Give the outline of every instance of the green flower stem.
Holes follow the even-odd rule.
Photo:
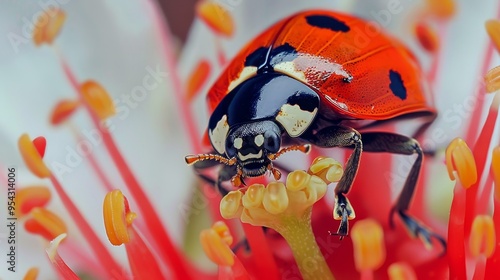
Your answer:
[[[283,217],[279,224],[275,229],[282,235],[290,246],[297,264],[304,280],[313,279],[334,279],[334,278],[316,242],[315,237],[312,231],[311,222],[311,212],[312,206],[303,213],[302,217],[294,215]]]

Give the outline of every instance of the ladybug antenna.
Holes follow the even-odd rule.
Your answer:
[[[294,151],[300,151],[307,154],[310,150],[311,149],[311,145],[309,144],[306,144],[302,145],[296,145],[287,147],[282,149],[276,153],[274,154],[269,154],[268,157],[270,160],[274,160],[281,156],[282,155],[287,152]]]
[[[200,161],[210,160],[217,161],[226,165],[232,165],[236,164],[236,158],[234,158],[228,159],[222,156],[214,154],[199,154],[197,155],[189,155],[185,157],[185,160],[188,165],[190,165]]]

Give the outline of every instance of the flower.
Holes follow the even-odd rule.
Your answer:
[[[19,253],[18,273],[28,279],[64,278],[123,279],[238,279],[317,278],[318,274],[326,278],[349,279],[406,279],[481,278],[498,274],[498,214],[489,210],[498,207],[499,163],[498,136],[494,136],[499,104],[498,94],[487,96],[481,83],[484,76],[487,91],[497,91],[498,69],[487,72],[493,65],[494,46],[488,41],[485,53],[476,37],[488,18],[485,13],[499,8],[495,3],[485,4],[475,10],[469,9],[465,1],[427,1],[416,4],[374,1],[368,3],[320,1],[220,1],[215,4],[206,1],[198,4],[198,17],[177,65],[168,31],[153,2],[121,3],[117,10],[108,3],[59,3],[57,10],[31,4],[37,10],[21,21],[33,32],[25,36],[22,25],[7,35],[13,52],[18,52],[15,59],[7,57],[4,70],[24,70],[8,83],[8,90],[19,92],[2,105],[2,119],[16,119],[16,124],[3,123],[1,140],[12,151],[0,160],[0,165],[16,167],[17,187],[18,249],[29,253]],[[280,181],[247,181],[249,187],[237,188],[222,198],[211,185],[193,179],[193,172],[183,164],[184,154],[208,151],[203,139],[206,116],[203,94],[217,75],[243,44],[275,21],[296,11],[314,6],[342,10],[366,17],[408,42],[415,48],[435,94],[440,117],[420,141],[424,149],[435,151],[435,157],[426,156],[410,212],[433,231],[447,240],[448,250],[444,254],[438,245],[428,250],[421,241],[411,239],[399,221],[392,227],[388,219],[393,199],[408,173],[408,158],[365,153],[349,199],[350,236],[341,240],[330,233],[338,223],[338,201],[331,190],[342,174],[341,164],[347,157],[337,149],[313,149],[309,155],[283,155],[281,163],[292,170]],[[486,26],[494,39],[498,23],[489,21]],[[16,22],[17,17],[7,16],[1,22]],[[0,277],[10,279],[12,275],[1,270]],[[39,255],[37,260],[24,259],[28,255]],[[81,15],[93,14],[95,22]],[[203,175],[209,180],[214,174],[209,172]],[[90,31],[84,27],[92,24],[96,27]],[[405,129],[393,124],[389,129]],[[463,43],[464,33],[471,38]],[[482,14],[468,14],[480,9]],[[28,231],[42,237],[28,236]],[[476,86],[475,96],[469,93]],[[132,25],[130,15],[136,16]],[[187,136],[178,131],[185,129]]]

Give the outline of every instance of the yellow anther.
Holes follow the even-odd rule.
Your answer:
[[[354,248],[354,258],[356,267],[358,271],[370,271],[379,268],[383,263],[385,261],[386,255],[384,240],[384,235],[382,227],[374,219],[367,219],[356,222],[352,228],[351,235]]]
[[[265,188],[264,185],[260,184],[256,184],[249,186],[244,195],[242,198],[242,203],[245,208],[255,208],[261,206],[264,195]]]
[[[389,279],[392,280],[417,280],[417,277],[412,267],[406,263],[402,262],[397,262],[399,263],[394,263],[389,266],[388,271]]]
[[[41,178],[45,178],[50,177],[51,174],[50,171],[43,161],[41,156],[33,143],[30,138],[27,134],[22,134],[18,141],[18,146],[22,157],[26,165],[32,173]]]
[[[136,214],[130,211],[126,197],[122,194],[120,190],[114,190],[106,195],[103,205],[103,210],[104,222],[106,233],[111,244],[117,246],[130,241],[130,237],[128,232],[128,228],[132,223],[133,220],[136,216]]]
[[[81,85],[81,92],[83,96],[84,101],[90,106],[101,120],[104,120],[112,116],[116,113],[115,107],[113,101],[111,97],[105,89],[98,83],[91,80],[87,81]]]
[[[456,4],[454,0],[438,0],[440,1],[432,0],[427,0],[427,4],[428,8],[430,14],[436,17],[444,19],[448,19],[453,16],[456,12]]]
[[[337,161],[331,158],[319,157],[315,159],[310,167],[309,172],[310,174],[314,174],[322,179],[328,184],[332,182],[338,182],[343,174],[343,169],[341,164]]]
[[[25,228],[28,232],[40,235],[49,241],[52,240],[59,235],[68,231],[65,224],[55,213],[43,208],[37,207],[32,209],[30,213],[31,217],[25,222]]]
[[[475,257],[482,255],[486,256],[487,258],[491,256],[495,249],[496,242],[495,233],[495,229],[493,220],[490,216],[484,215],[479,215],[475,217],[473,222],[470,236],[469,247],[472,256]]]
[[[228,11],[222,6],[220,4],[213,1],[200,1],[196,8],[197,13],[201,20],[202,20],[216,33],[224,36],[231,37],[234,32],[234,21],[232,17]]]
[[[486,30],[495,46],[498,52],[500,52],[500,20],[496,19],[494,19],[486,21],[485,26]]]
[[[307,185],[310,181],[311,175],[310,175],[304,171],[301,170],[297,170],[292,172],[287,176],[286,183],[287,189],[292,192],[300,191],[301,190],[307,187]]]
[[[23,279],[24,280],[36,280],[38,276],[39,272],[39,269],[35,267],[33,267],[28,270]]]
[[[64,23],[66,18],[65,14],[62,10],[58,9],[51,9],[42,12],[35,23],[35,26],[33,30],[33,39],[34,43],[38,46],[44,43],[51,44],[54,40],[60,31]]]
[[[459,138],[455,138],[448,146],[446,150],[446,163],[449,176],[451,180],[456,180],[453,171],[455,170],[464,188],[468,188],[474,184],[477,180],[477,172],[475,160],[471,151],[465,142],[465,141]]]
[[[497,200],[500,200],[500,146],[493,148],[492,163],[492,172],[494,177],[495,187],[495,196]]]
[[[227,227],[224,223],[219,221],[212,226],[212,228],[204,230],[200,233],[200,241],[206,255],[215,263],[219,265],[226,266],[232,266],[234,263],[234,255],[229,246],[232,243],[232,237]],[[229,240],[231,243],[228,243]]]
[[[216,231],[217,233],[229,247],[233,242],[233,238],[231,234],[227,225],[222,221],[218,221],[213,224],[212,229]]]
[[[490,69],[487,73],[484,78],[486,86],[486,90],[488,93],[492,93],[497,91],[500,90],[500,66],[497,66],[497,67]]]
[[[78,108],[80,104],[80,102],[76,100],[63,100],[59,102],[58,102],[54,108],[51,114],[50,119],[50,123],[54,125],[57,125],[65,121]]]
[[[289,201],[286,189],[284,184],[280,182],[271,182],[266,187],[262,203],[265,209],[270,213],[275,215],[284,212],[288,207]]]
[[[29,213],[33,208],[38,207],[43,207],[51,200],[51,195],[50,191],[47,187],[43,186],[31,186],[29,187],[21,188],[17,193],[16,199],[17,209],[19,210],[16,214],[20,217]]]
[[[227,194],[227,195],[223,197],[220,203],[220,212],[223,218],[227,219],[238,218],[239,218],[241,214],[243,209],[242,202],[242,198],[243,194],[239,191],[232,191]]]

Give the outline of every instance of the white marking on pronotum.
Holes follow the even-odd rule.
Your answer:
[[[259,153],[255,154],[250,153],[246,155],[242,155],[239,151],[238,153],[238,157],[240,158],[240,160],[244,161],[248,159],[257,158],[261,158],[262,156],[262,150],[260,150]]]
[[[253,76],[256,75],[257,71],[258,68],[254,66],[247,66],[243,68],[243,69],[240,73],[237,79],[233,80],[230,84],[228,88],[228,92],[229,92],[244,81]]]
[[[311,112],[301,109],[299,105],[284,104],[281,109],[276,119],[285,129],[291,137],[296,137],[300,135],[309,127],[313,120],[317,112],[317,107]]]
[[[260,135],[255,136],[254,140],[255,144],[259,147],[261,147],[264,142],[264,136],[262,134],[258,134]]]
[[[275,71],[279,72],[284,73],[302,82],[307,83],[307,80],[305,75],[303,71],[298,70],[296,66],[293,61],[285,61],[287,62],[282,62],[278,64],[273,67]]]
[[[243,142],[242,138],[237,138],[234,140],[234,144],[233,144],[236,149],[241,149],[242,147]]]
[[[225,114],[217,123],[216,128],[215,126],[214,130],[209,130],[209,135],[211,142],[214,147],[220,154],[224,154],[225,152],[225,143],[227,134],[229,130],[229,126],[227,122],[227,117]]]

